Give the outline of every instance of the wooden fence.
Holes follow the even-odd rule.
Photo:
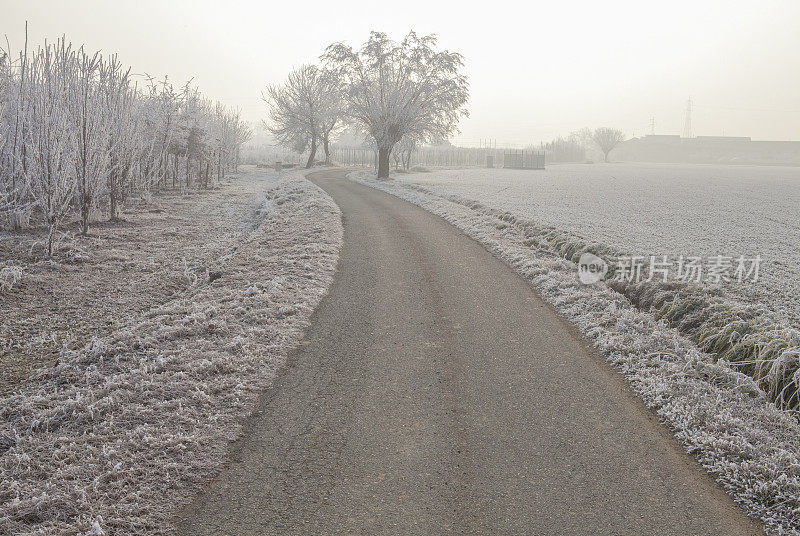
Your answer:
[[[484,168],[501,167],[521,169],[544,169],[545,161],[545,155],[543,151],[535,151],[531,150],[517,151],[498,148],[423,147],[414,151],[411,158],[410,168],[419,166],[430,168],[452,168],[475,167]],[[333,147],[331,157],[332,161],[342,166],[365,167],[375,168],[377,156],[375,150],[358,147]],[[393,158],[390,163],[393,168],[397,165]]]
[[[509,152],[505,152],[503,156],[503,167],[509,169],[534,169],[541,170],[545,169],[545,152],[533,150],[517,150]]]

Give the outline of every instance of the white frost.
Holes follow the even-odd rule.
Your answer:
[[[715,362],[679,333],[651,315],[636,309],[626,298],[603,284],[588,286],[578,282],[576,264],[531,243],[523,227],[502,211],[487,211],[478,203],[454,197],[449,188],[440,185],[431,189],[411,184],[373,180],[371,174],[357,173],[352,178],[412,202],[446,219],[470,235],[523,276],[566,318],[571,321],[612,365],[625,375],[633,388],[672,430],[681,442],[751,516],[762,520],[770,535],[800,535],[800,425],[793,416],[768,403],[750,378],[729,368],[724,361]]]
[[[190,500],[221,468],[229,442],[240,433],[242,417],[247,415],[307,326],[309,316],[331,283],[342,237],[341,215],[333,200],[295,171],[266,184],[263,206],[254,208],[253,226],[220,255],[224,260],[223,276],[212,283],[199,283],[187,289],[173,300],[144,314],[106,337],[93,339],[81,351],[63,351],[54,367],[41,370],[8,395],[0,397],[0,534],[29,535],[119,534],[148,536],[174,533],[170,523],[179,508]]]

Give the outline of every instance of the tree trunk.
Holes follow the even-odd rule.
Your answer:
[[[53,218],[49,226],[47,245],[48,243],[48,257],[51,257],[53,253],[55,235],[58,223],[56,218]]]
[[[406,153],[404,161],[404,168],[407,172],[408,171],[410,167],[411,158],[413,150],[408,150]]]
[[[325,157],[325,164],[328,165],[330,164],[330,156],[329,139],[328,135],[323,138],[323,146]]]
[[[118,207],[117,194],[113,189],[109,193],[110,221],[115,222],[119,221],[118,214]]]
[[[88,236],[89,224],[89,200],[84,195],[81,204],[81,236]]]
[[[310,154],[306,166],[306,170],[313,166],[317,148],[317,142],[316,138],[312,136]]]
[[[390,149],[386,148],[380,148],[378,151],[378,178],[388,178],[390,170],[390,163],[389,159],[390,153]]]

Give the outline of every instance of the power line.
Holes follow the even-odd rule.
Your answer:
[[[762,112],[787,113],[800,113],[800,110],[789,110],[767,109],[749,108],[729,107],[709,105],[702,105],[694,104],[694,107],[728,110],[739,111]]]

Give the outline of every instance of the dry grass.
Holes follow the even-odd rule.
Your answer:
[[[528,280],[566,318],[572,322],[610,363],[623,373],[645,402],[660,416],[686,448],[753,517],[761,519],[770,535],[800,535],[800,424],[794,416],[769,401],[787,380],[799,381],[795,367],[797,353],[788,349],[795,344],[788,333],[757,332],[758,311],[726,309],[717,297],[686,286],[656,285],[614,290],[608,284],[580,285],[574,260],[585,250],[605,255],[614,254],[609,248],[586,243],[574,236],[551,227],[540,226],[509,213],[488,208],[475,201],[451,195],[443,195],[415,185],[371,180],[367,174],[354,174],[365,183],[408,200],[439,215],[465,231]],[[755,374],[744,374],[725,357],[726,351],[739,352],[754,347],[764,366],[755,368]],[[666,314],[660,320],[655,314],[663,307],[685,330],[695,329],[703,348],[670,326]],[[774,391],[760,389],[753,376],[762,384],[775,385]],[[704,331],[718,336],[700,339]],[[703,352],[704,348],[720,352],[714,355]],[[761,344],[768,339],[776,342]]]
[[[695,342],[699,348],[754,378],[769,400],[782,409],[797,410],[800,405],[800,333],[783,318],[763,306],[750,305],[721,290],[707,286],[675,281],[652,281],[630,282],[613,280],[613,271],[617,259],[627,253],[608,245],[588,241],[568,231],[540,224],[512,213],[489,207],[477,201],[456,195],[444,195],[415,184],[403,184],[397,186],[427,196],[439,197],[497,220],[497,230],[512,228],[524,234],[524,244],[540,253],[554,255],[576,263],[582,254],[588,252],[604,258],[610,266],[609,287],[623,295],[641,310],[648,311],[658,319],[662,319]],[[647,273],[646,260],[642,272]]]
[[[221,253],[247,231],[254,208],[269,176],[245,173],[224,180],[220,189],[184,195],[173,193],[133,201],[127,205],[121,223],[102,222],[92,226],[92,235],[86,238],[78,236],[77,222],[69,227],[56,255],[50,260],[44,254],[45,228],[16,233],[0,232],[0,360],[0,393],[6,392],[37,368],[54,364],[62,348],[74,350],[83,346],[89,338],[103,336],[124,325],[141,313],[186,290],[193,277],[205,278],[205,271]],[[21,272],[14,277],[13,267]]]
[[[172,517],[223,466],[228,442],[239,434],[241,418],[250,412],[258,393],[269,385],[289,350],[297,343],[312,311],[332,279],[341,240],[341,217],[337,207],[322,191],[295,172],[276,177],[258,172],[242,178],[257,195],[244,202],[214,209],[230,215],[227,234],[198,224],[191,247],[165,255],[162,270],[147,273],[171,280],[161,284],[167,299],[114,325],[59,352],[57,364],[42,369],[0,399],[0,534],[29,535],[71,535],[102,531],[107,535],[156,535],[173,533]],[[203,269],[219,270],[221,277],[210,282]],[[137,308],[157,298],[149,296],[135,302]],[[127,283],[120,276],[115,283],[121,290]]]

